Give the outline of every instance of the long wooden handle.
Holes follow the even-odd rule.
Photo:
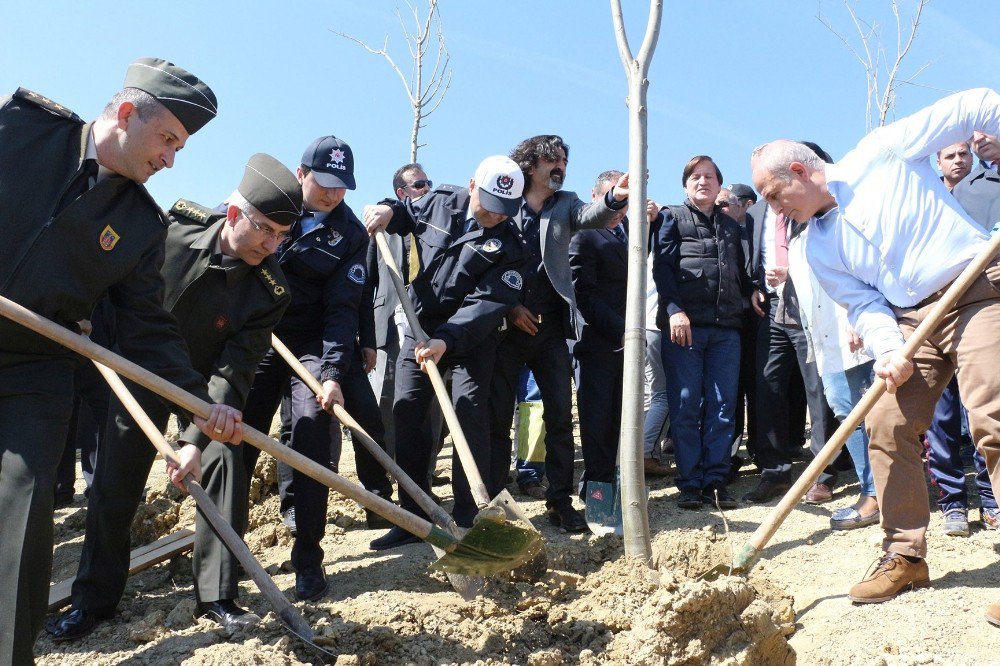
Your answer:
[[[471,494],[480,508],[489,503],[490,498],[459,421],[443,379],[434,361],[426,360],[425,365],[441,407],[445,419],[448,424],[455,448],[470,486]],[[375,233],[376,242],[390,271],[391,278],[415,339],[423,343],[428,342],[428,337],[421,327],[399,269],[388,245],[383,230]]]
[[[209,418],[211,405],[132,362],[72,332],[0,295],[0,314],[43,336],[52,340],[77,353],[112,369],[118,374],[139,384],[197,416]],[[423,539],[437,544],[446,550],[453,550],[457,543],[455,539],[427,521],[362,488],[288,447],[283,446],[263,433],[243,424],[242,428],[244,440],[280,461],[366,507]]]
[[[885,381],[877,379],[841,424],[827,443],[751,537],[734,564],[739,568],[745,567],[770,540],[782,523],[823,471],[833,460],[850,436],[886,390]],[[900,352],[910,361],[916,351],[936,329],[971,285],[983,272],[988,263],[1000,252],[1000,233],[993,236],[984,248],[962,272],[940,298],[927,316],[907,339]]]
[[[279,614],[298,613],[253,555],[247,546],[217,508],[198,481],[188,474],[185,479],[185,484],[202,513],[225,545],[240,563],[268,601]],[[123,405],[156,449],[167,459],[179,464],[178,456],[158,428],[115,372],[95,360],[96,366]],[[308,626],[300,615],[297,630]]]
[[[341,405],[334,403],[333,408],[333,415],[349,428],[367,450],[399,483],[401,490],[405,491],[436,524],[447,529],[455,524],[452,517],[445,511],[406,474],[392,458],[378,445],[355,419]],[[272,334],[271,340],[272,346],[299,377],[317,396],[322,395],[323,391],[321,383],[300,361],[276,335]]]

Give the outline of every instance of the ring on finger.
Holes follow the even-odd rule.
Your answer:
[[[221,434],[224,432],[223,429],[217,427],[213,429],[213,432],[217,434]]]

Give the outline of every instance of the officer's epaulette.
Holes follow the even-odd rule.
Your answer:
[[[204,225],[220,214],[199,204],[183,199],[178,199],[169,211],[172,216],[175,215]]]
[[[431,191],[445,193],[452,193],[468,189],[459,186],[447,184],[441,184],[437,186]]]
[[[264,284],[275,300],[282,299],[288,292],[288,287],[284,275],[277,262],[273,257],[269,257],[266,260],[256,267],[255,272]]]
[[[39,94],[19,86],[13,96],[35,105],[46,110],[55,115],[82,123],[83,121],[79,116],[69,109]]]

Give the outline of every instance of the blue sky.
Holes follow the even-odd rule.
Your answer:
[[[401,84],[384,61],[331,32],[344,30],[379,46],[388,33],[390,50],[406,62],[391,0],[213,1],[131,2],[3,1],[4,38],[0,43],[0,94],[8,94],[21,85],[55,99],[89,120],[120,85],[127,63],[138,56],[160,56],[193,71],[213,87],[220,101],[220,116],[192,138],[173,168],[150,179],[149,189],[164,208],[180,196],[213,206],[235,188],[249,154],[266,151],[294,168],[307,144],[318,135],[337,134],[354,148],[358,189],[346,198],[355,209],[391,194],[391,173],[408,159],[410,112]],[[749,182],[749,151],[759,143],[780,136],[815,140],[838,158],[864,134],[865,79],[861,67],[816,17],[820,4],[812,0],[709,1],[698,3],[667,0],[659,43],[650,74],[649,103],[650,195],[663,204],[681,202],[680,170],[695,153],[713,155],[728,182]],[[508,0],[504,2],[440,0],[454,76],[447,98],[422,133],[420,158],[434,182],[466,183],[482,157],[507,152],[521,139],[539,133],[560,133],[572,148],[566,186],[587,198],[597,172],[627,166],[626,80],[616,50],[608,3],[601,0]],[[1000,87],[1000,7],[995,0],[932,0],[903,72],[931,62],[914,85],[901,89],[896,114],[905,115],[952,91],[981,86]],[[645,26],[648,2],[623,0],[632,46],[637,49]],[[850,21],[840,1],[824,0],[822,12],[846,32]],[[886,0],[860,0],[861,11],[891,22]]]

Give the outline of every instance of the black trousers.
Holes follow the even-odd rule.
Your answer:
[[[505,450],[509,462],[512,452],[511,429],[516,398],[518,377],[525,364],[531,369],[541,394],[543,406],[543,420],[546,429],[545,444],[545,470],[550,484],[546,494],[546,506],[560,508],[572,505],[573,479],[573,468],[575,456],[572,428],[572,402],[571,387],[572,365],[563,325],[556,316],[539,324],[537,335],[531,336],[517,328],[508,330],[498,348],[490,399],[490,423],[489,430],[494,450]],[[505,482],[510,462],[507,467],[493,481],[494,485]]]
[[[490,381],[494,367],[496,340],[492,337],[467,354],[452,356],[446,353],[438,366],[442,373],[450,369],[452,374],[452,403],[476,464],[491,497],[503,489],[504,483],[498,486],[491,480],[498,476],[497,469],[503,468],[505,476],[510,464],[510,449],[493,449],[489,434],[489,413]],[[414,338],[406,336],[398,357],[396,372],[395,401],[393,411],[396,428],[396,459],[401,468],[423,490],[429,493],[430,487],[427,471],[435,443],[425,436],[423,427],[432,404],[436,399],[430,379],[420,368],[414,356]],[[456,452],[453,456],[452,486],[455,500],[453,515],[457,525],[470,528],[478,510],[470,490],[468,480]],[[425,516],[414,500],[401,490],[400,503],[402,507],[418,515]]]
[[[813,454],[817,453],[836,429],[838,422],[826,401],[821,380],[814,361],[808,360],[808,342],[803,329],[790,327],[776,322],[777,298],[769,298],[766,304],[768,316],[760,321],[757,343],[757,413],[761,435],[757,444],[757,461],[763,475],[790,479],[791,463],[799,448],[799,438],[804,431],[805,417],[804,405],[808,407],[811,428],[810,449]],[[843,467],[840,458],[847,453],[842,450],[841,456],[827,467],[816,481],[832,486],[837,482],[837,469]]]
[[[157,451],[116,397],[112,397],[108,414],[107,436],[99,450],[97,466],[88,502],[85,537],[78,573],[72,589],[73,608],[109,614],[114,611],[121,599],[127,582],[130,553],[130,527],[139,504]],[[245,533],[248,514],[244,452],[253,448],[248,445],[233,446],[212,441],[202,453],[202,485],[225,519],[241,537]],[[199,510],[196,515],[194,558],[195,592],[201,602],[238,597],[237,561],[214,532]],[[130,382],[125,383],[161,433],[166,428],[172,409],[156,395]]]
[[[0,664],[32,664],[35,639],[43,624],[47,611],[53,548],[53,507],[56,470],[66,441],[73,405],[73,379],[74,363],[68,359],[25,360],[0,357],[0,574],[4,583],[0,586]]]
[[[600,350],[586,351],[573,350],[576,361],[577,406],[580,425],[581,444],[585,466],[582,481],[585,493],[587,481],[614,482],[617,462],[621,423],[624,353]]]
[[[74,495],[76,451],[80,451],[81,466],[88,489],[92,484],[99,444],[104,438],[111,392],[109,386],[92,363],[82,363],[74,374],[74,409],[64,452],[59,464],[55,493],[57,497],[70,498]]]
[[[757,441],[759,437],[756,401],[757,370],[756,357],[757,337],[762,318],[751,310],[745,316],[744,324],[740,332],[741,352],[734,427],[734,439],[731,453],[735,455],[743,436],[744,427],[748,435],[744,446],[752,459],[756,460]]]

